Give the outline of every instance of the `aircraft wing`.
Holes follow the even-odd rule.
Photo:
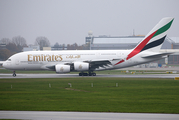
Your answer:
[[[93,70],[100,67],[105,67],[111,65],[111,62],[109,60],[105,59],[95,59],[97,60],[93,59],[95,60],[90,60],[82,61],[90,64],[90,69]]]
[[[95,60],[90,60],[82,61],[90,64],[90,68],[91,70],[95,70],[95,69],[100,67],[104,68],[108,67],[112,65],[110,61],[112,60],[106,59],[93,59]],[[112,59],[115,60],[117,59]]]
[[[166,52],[168,53],[158,53],[149,55],[145,55],[141,57],[143,58],[158,58],[168,55],[173,54],[173,51],[172,53]]]
[[[107,68],[111,66],[112,65],[110,61],[117,60],[121,60],[117,58],[115,59],[110,59],[112,60],[108,59],[100,59],[86,60],[80,62],[89,63],[90,65],[90,70],[95,70],[95,69],[100,67],[105,68]],[[50,70],[55,70],[55,65],[47,65],[45,66],[44,67]],[[62,64],[67,65],[73,66],[75,64],[72,62],[67,62]]]

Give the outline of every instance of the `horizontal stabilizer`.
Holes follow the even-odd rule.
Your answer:
[[[168,53],[158,53],[149,55],[145,55],[141,57],[143,58],[158,58],[168,55],[173,54],[173,51],[172,53],[166,52]]]

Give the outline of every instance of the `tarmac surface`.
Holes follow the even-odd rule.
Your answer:
[[[69,78],[76,77],[104,77],[115,78],[113,77],[120,78],[172,78],[174,79],[175,77],[179,77],[179,74],[138,74],[140,75],[136,74],[124,74],[116,75],[112,75],[106,74],[108,75],[102,74],[98,74],[95,76],[80,76],[76,74],[17,74],[17,76],[15,77],[12,76],[12,74],[0,74],[0,79],[7,78],[67,78],[71,77]]]
[[[177,71],[175,72],[179,73],[179,67],[174,67],[158,68],[139,68],[133,67],[129,67],[127,68],[120,69],[118,70],[127,71],[133,70],[144,71],[148,71],[155,70],[155,72],[148,74],[121,74],[115,75],[105,74],[107,75],[103,74],[98,74],[95,76],[78,76],[78,74],[55,74],[57,73],[51,74],[17,74],[17,76],[15,77],[12,76],[12,73],[6,74],[1,74],[0,72],[0,79],[3,78],[60,78],[77,77],[117,77],[121,78],[124,77],[133,78],[131,77],[138,78],[172,78],[179,77],[179,74],[159,74],[162,72],[156,72],[159,71],[163,71],[163,73],[166,73],[166,71]],[[2,68],[0,69],[5,69],[3,68]]]
[[[178,120],[179,118],[179,114],[157,114],[139,113],[105,113],[87,112],[61,112],[39,111],[0,111],[0,119],[13,119],[34,120]]]

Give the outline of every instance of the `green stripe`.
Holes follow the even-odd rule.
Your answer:
[[[170,27],[174,19],[172,20],[167,24],[159,29],[157,31],[154,35],[153,37],[154,37],[168,30]]]

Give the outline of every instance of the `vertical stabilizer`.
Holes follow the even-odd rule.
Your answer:
[[[157,25],[149,32],[146,36],[132,51],[128,56],[127,59],[129,59],[139,53],[143,51],[147,51],[158,52],[160,49],[164,41],[167,34],[167,32],[171,25],[174,19],[175,18],[169,17],[161,19]]]

